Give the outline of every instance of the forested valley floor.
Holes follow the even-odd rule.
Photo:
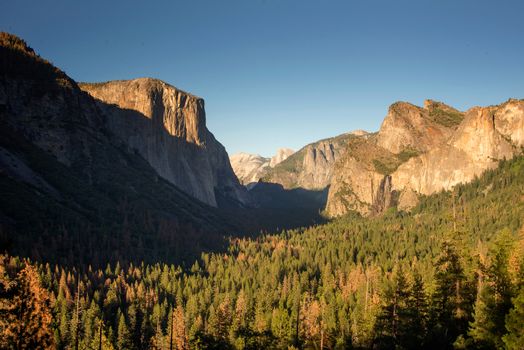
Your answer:
[[[409,213],[392,210],[379,217],[365,218],[352,214],[323,225],[262,236],[256,239],[231,239],[227,253],[205,253],[189,268],[159,263],[151,265],[143,264],[109,265],[104,269],[95,269],[89,266],[63,266],[6,255],[2,256],[0,267],[0,348],[121,349],[449,349],[524,349],[524,157],[517,157],[500,165],[469,184],[458,186],[453,190],[422,198],[420,204]]]

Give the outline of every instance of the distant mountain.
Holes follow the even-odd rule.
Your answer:
[[[240,182],[249,188],[267,173],[271,169],[286,159],[295,152],[288,148],[280,148],[274,156],[270,158],[266,158],[259,155],[251,154],[242,152],[231,156],[230,159],[231,165]]]
[[[49,261],[94,263],[121,260],[180,261],[198,256],[200,252],[223,244],[222,236],[226,233],[235,232],[236,228],[229,224],[212,205],[243,205],[247,200],[247,191],[238,182],[230,166],[226,152],[206,128],[203,101],[157,80],[147,79],[81,86],[96,98],[85,92],[63,72],[39,56],[18,37],[5,33],[0,33],[0,189],[3,197],[0,203],[0,250]]]
[[[273,168],[291,156],[295,151],[291,149],[287,148],[279,148],[276,154],[272,157],[271,158],[269,164],[270,168]]]
[[[345,149],[349,140],[360,137],[351,133],[339,135],[339,136],[318,141],[307,145],[271,169],[269,169],[262,179],[265,182],[282,184],[284,188],[289,189],[300,188],[308,190],[324,190],[329,186],[333,172],[333,168],[335,163]]]

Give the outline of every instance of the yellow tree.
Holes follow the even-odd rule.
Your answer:
[[[0,348],[33,349],[48,349],[54,347],[54,340],[51,325],[52,317],[49,302],[49,294],[41,285],[39,276],[36,270],[28,261],[24,261],[21,266],[14,263],[9,264],[10,258],[4,254],[0,259],[0,331],[1,337]]]
[[[172,341],[169,343],[173,345],[169,348],[179,350],[184,350],[188,349],[188,335],[186,325],[186,323],[183,306],[179,304],[173,311],[172,318],[171,327]]]

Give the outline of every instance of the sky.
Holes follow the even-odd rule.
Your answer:
[[[462,110],[478,105],[498,104],[511,97],[524,99],[524,1],[444,0],[365,0],[359,1],[343,0],[236,0],[138,1],[4,0],[0,14],[0,29],[20,36],[43,57],[48,59],[77,81],[93,82],[152,76],[205,99],[207,127],[225,147],[230,155],[242,151],[271,157],[279,147],[288,147],[296,150],[311,142],[357,129],[378,130],[390,104],[396,101],[406,101],[419,105],[427,98],[442,101]]]

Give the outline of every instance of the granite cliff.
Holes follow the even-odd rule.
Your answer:
[[[330,184],[334,165],[337,160],[345,150],[348,143],[351,139],[361,137],[362,133],[360,130],[357,135],[349,133],[318,141],[307,145],[277,165],[273,168],[268,170],[266,175],[261,180],[265,182],[282,184],[284,188],[289,189],[300,188],[308,190],[325,190]]]
[[[161,258],[166,261],[178,262],[198,256],[202,250],[220,247],[223,235],[238,230],[218,210],[192,197],[158,174],[152,163],[145,160],[140,152],[161,150],[162,142],[175,143],[180,150],[194,152],[201,166],[218,166],[217,170],[204,169],[212,184],[217,184],[219,191],[231,183],[231,197],[245,190],[237,182],[223,149],[205,129],[201,100],[172,90],[159,81],[141,80],[127,84],[138,89],[132,98],[143,98],[144,103],[140,115],[135,109],[122,109],[95,99],[79,88],[76,82],[37,54],[22,39],[7,33],[0,33],[0,194],[0,248],[37,259],[65,263],[122,261],[156,261]],[[184,110],[162,114],[155,109],[167,107],[157,100],[168,96]],[[160,131],[166,118],[172,118],[165,124],[173,126],[150,141],[144,136]],[[141,149],[133,148],[140,139],[161,145],[148,145]],[[149,86],[152,95],[143,94],[140,84]],[[163,152],[175,152],[173,148]],[[162,92],[171,91],[171,96]],[[202,180],[195,174],[196,181]],[[171,135],[184,135],[179,138]]]
[[[404,102],[397,102],[390,107],[378,133],[365,138],[349,142],[343,156],[336,162],[327,201],[326,211],[329,216],[339,216],[351,210],[355,210],[363,214],[379,213],[392,206],[397,206],[401,209],[408,209],[417,203],[419,194],[429,194],[445,189],[450,189],[456,184],[470,181],[487,169],[494,168],[499,160],[512,157],[522,151],[524,123],[524,102],[520,100],[510,100],[498,106],[482,107],[475,107],[463,113],[442,103],[426,100],[423,108]]]
[[[392,190],[402,193],[413,191],[417,193],[426,195],[442,190],[447,190],[460,183],[469,182],[486,170],[495,168],[500,159],[509,159],[521,152],[524,145],[524,100],[510,100],[498,106],[482,107],[474,107],[466,112],[464,120],[457,129],[445,143],[403,164],[391,175],[393,183]],[[402,208],[411,206],[411,202],[401,197],[398,204]]]
[[[83,83],[79,85],[81,89],[87,92],[97,100],[107,123],[108,129],[121,139],[128,149],[137,152],[164,178],[192,196],[212,206],[226,206],[232,203],[242,205],[249,204],[249,197],[246,191],[239,183],[233,172],[225,149],[207,128],[203,99],[189,94],[159,80],[147,78],[125,81],[114,81],[93,84]]]

